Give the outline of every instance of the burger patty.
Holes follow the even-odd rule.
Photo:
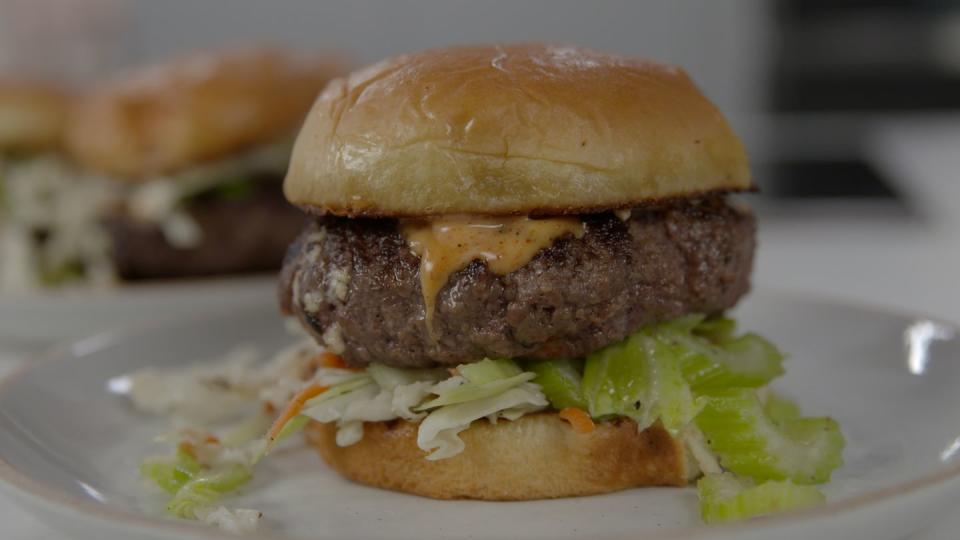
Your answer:
[[[499,276],[478,259],[453,274],[437,295],[431,333],[427,326],[419,276],[419,257],[412,253],[393,219],[318,218],[289,249],[281,277],[280,298],[283,311],[294,314],[319,340],[355,367],[377,362],[406,368],[465,363],[485,358],[577,358],[622,339],[649,323],[668,320],[689,313],[715,313],[731,307],[747,292],[755,244],[755,221],[751,213],[736,208],[719,196],[635,210],[625,222],[611,213],[584,215],[585,235],[561,237],[521,268]]]
[[[186,208],[187,212],[199,227],[202,237],[197,245],[189,248],[175,247],[169,243],[158,225],[137,220],[125,214],[115,214],[107,217],[104,222],[112,243],[112,255],[119,277],[128,280],[192,277],[270,271],[280,267],[289,244],[295,239],[308,221],[303,212],[286,202],[283,197],[279,178],[256,181],[254,192],[240,198],[202,197],[190,202]]]

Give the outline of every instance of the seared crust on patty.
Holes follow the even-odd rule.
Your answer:
[[[440,499],[525,500],[590,495],[643,486],[684,486],[695,473],[687,464],[683,444],[657,424],[641,432],[632,420],[626,419],[598,423],[595,430],[587,434],[577,433],[554,412],[525,415],[514,421],[500,420],[495,425],[485,420],[476,421],[460,435],[466,445],[464,451],[450,458],[433,461],[425,459],[426,453],[417,446],[417,425],[406,421],[364,423],[364,437],[360,442],[344,448],[335,445],[336,424],[312,422],[305,428],[306,438],[331,468],[353,481],[377,487]]]
[[[522,267],[505,275],[495,274],[480,260],[453,274],[437,295],[432,334],[427,329],[419,276],[419,260],[398,231],[395,219],[321,218],[290,248],[281,278],[280,299],[284,310],[297,316],[318,339],[355,366],[378,362],[404,367],[460,364],[488,357],[577,358],[623,339],[645,325],[695,312],[712,313],[731,308],[748,289],[754,249],[755,220],[749,212],[734,207],[718,196],[634,211],[625,223],[611,213],[582,216],[587,231],[582,238],[562,237]]]

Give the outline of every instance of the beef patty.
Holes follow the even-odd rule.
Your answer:
[[[307,222],[305,214],[284,199],[280,185],[282,177],[264,177],[253,183],[253,192],[240,197],[198,197],[184,208],[200,229],[201,238],[197,245],[188,248],[176,247],[169,243],[158,225],[136,220],[124,214],[114,214],[105,218],[104,223],[111,239],[113,260],[119,276],[126,280],[191,277],[270,271],[280,267],[289,244],[294,240]]]
[[[731,307],[748,291],[755,241],[755,221],[751,213],[731,206],[720,196],[634,210],[625,222],[611,213],[581,215],[586,231],[582,238],[561,237],[520,269],[499,276],[478,259],[453,274],[437,294],[432,333],[428,331],[419,277],[419,260],[399,232],[397,220],[319,217],[292,245],[285,260],[279,292],[283,311],[294,314],[316,338],[355,367],[377,362],[403,367],[421,367],[465,363],[485,358],[575,358],[621,340],[645,325],[691,313],[715,313]]]

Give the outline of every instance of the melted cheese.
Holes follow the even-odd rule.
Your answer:
[[[420,257],[420,278],[426,313],[426,323],[432,334],[432,321],[437,294],[453,273],[464,268],[475,259],[485,262],[491,271],[503,275],[522,267],[542,249],[549,247],[556,238],[570,233],[579,238],[585,233],[583,223],[577,218],[532,219],[526,216],[490,218],[471,216],[448,216],[428,221],[413,221],[402,223],[401,229],[412,251]]]

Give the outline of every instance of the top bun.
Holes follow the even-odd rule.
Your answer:
[[[625,58],[568,46],[523,44],[443,48],[392,58],[332,82],[318,98],[297,139],[284,187],[288,200],[311,211],[341,215],[412,216],[459,213],[502,214],[554,214],[629,207],[653,200],[751,188],[751,179],[743,146],[718,110],[698,90],[686,73],[678,68],[645,60]]]
[[[71,157],[82,166],[116,177],[133,179],[175,171],[203,161],[215,159],[293,134],[315,98],[327,81],[341,71],[339,63],[328,58],[298,57],[279,50],[248,48],[196,54],[136,72],[106,85],[81,100],[73,110],[67,126],[66,147]]]
[[[68,94],[55,87],[39,83],[16,80],[0,80],[0,152],[35,152],[56,148],[60,144],[67,107]]]

